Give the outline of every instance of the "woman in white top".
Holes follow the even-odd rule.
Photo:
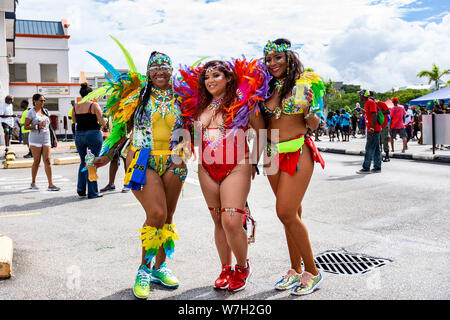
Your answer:
[[[29,139],[29,143],[34,161],[32,167],[32,176],[31,189],[39,189],[36,185],[36,178],[41,158],[42,156],[48,181],[48,191],[58,191],[61,189],[53,184],[52,177],[52,170],[50,158],[51,156],[51,140],[50,121],[48,114],[44,108],[45,98],[40,94],[35,94],[32,99],[33,101],[33,108],[30,109],[26,116],[24,126],[26,130],[30,130]],[[56,135],[54,136],[55,142],[54,148],[57,144]]]

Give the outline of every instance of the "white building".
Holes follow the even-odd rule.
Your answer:
[[[15,22],[16,0],[0,0],[0,103],[4,103],[4,99],[9,93],[9,82],[8,63],[14,56],[14,46],[15,34],[14,30],[15,26]]]
[[[21,113],[20,102],[27,99],[32,106],[32,97],[36,92],[44,95],[46,99],[45,107],[49,110],[52,123],[57,134],[64,134],[64,117],[67,117],[71,106],[71,102],[79,96],[79,84],[70,82],[69,69],[69,46],[68,42],[70,38],[68,31],[69,24],[64,20],[60,21],[15,20],[15,57],[9,61],[9,93],[14,96],[14,110],[17,114]],[[68,133],[71,133],[69,121],[68,126]]]

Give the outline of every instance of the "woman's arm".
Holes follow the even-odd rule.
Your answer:
[[[26,118],[24,124],[25,131],[26,130],[36,130],[37,128],[37,126],[35,125],[31,125],[31,121],[32,121],[30,118]]]
[[[257,115],[253,112],[250,117],[249,122],[251,126],[256,132],[256,138],[253,142],[252,154],[250,158],[254,167],[252,171],[252,179],[254,178],[256,171],[256,167],[259,162],[262,153],[264,149],[265,141],[262,141],[263,128],[265,130],[265,121],[260,111]]]
[[[105,119],[103,119],[102,115],[102,111],[100,107],[97,103],[94,103],[94,106],[95,112],[98,122],[101,126],[102,127],[104,127],[106,123]]]
[[[76,122],[76,114],[75,109],[76,103],[73,107],[72,112],[72,117],[71,115],[74,125]]]

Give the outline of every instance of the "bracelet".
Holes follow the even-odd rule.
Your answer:
[[[111,156],[107,153],[105,155],[111,160],[109,161],[113,161],[113,157]]]
[[[309,113],[303,118],[306,120],[310,118],[310,117],[314,115],[314,113]]]

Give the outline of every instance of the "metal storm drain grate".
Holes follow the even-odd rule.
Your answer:
[[[362,254],[349,253],[344,249],[338,251],[332,250],[321,253],[315,256],[315,260],[317,268],[325,272],[336,274],[342,274],[346,275],[361,274],[365,273],[393,261],[389,259],[372,257]]]

